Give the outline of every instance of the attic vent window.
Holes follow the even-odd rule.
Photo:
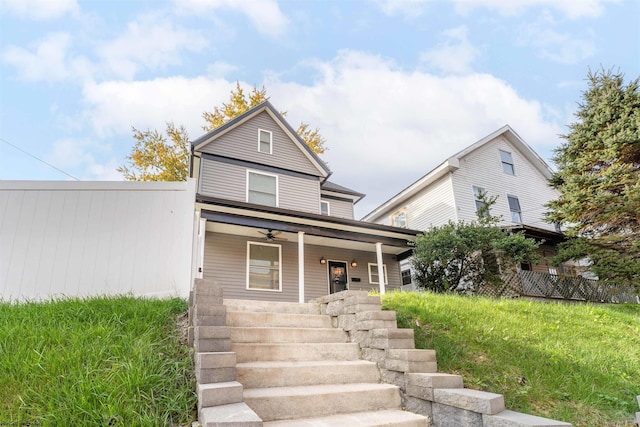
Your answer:
[[[264,153],[268,154],[272,154],[272,132],[260,129],[259,131],[258,151]]]
[[[505,173],[511,175],[515,175],[514,166],[514,164],[511,153],[502,150],[498,150],[500,151],[500,155],[503,171]]]

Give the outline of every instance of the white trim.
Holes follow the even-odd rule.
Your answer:
[[[304,303],[305,293],[305,271],[304,264],[305,260],[304,249],[304,238],[305,232],[299,230],[298,235],[298,272],[299,280],[298,278],[299,286],[299,303]]]
[[[264,129],[258,128],[258,152],[266,154],[273,154],[273,133],[270,131]],[[260,148],[261,148],[261,142],[262,142],[260,138],[261,132],[264,132],[269,134],[269,152],[262,151]]]
[[[264,242],[247,241],[246,264],[246,290],[253,291],[278,292],[282,292],[282,247],[280,244],[262,243]],[[273,289],[251,288],[250,285],[250,249],[251,245],[277,247],[279,260],[278,265],[278,289]]]
[[[330,202],[325,200],[321,200],[320,203],[320,212],[323,216],[324,215],[322,211],[322,205],[325,204],[327,205],[327,212],[326,216],[330,216],[331,215],[330,210]]]
[[[245,201],[248,203],[255,203],[249,201],[249,178],[250,174],[254,174],[273,177],[275,178],[275,188],[276,192],[275,195],[276,199],[276,203],[274,207],[279,207],[279,175],[275,174],[266,173],[261,171],[250,169],[246,169],[246,197]]]
[[[378,268],[377,267],[378,263],[368,263],[368,267],[369,283],[372,284],[379,284],[379,282],[378,281],[374,282],[373,283],[371,275],[372,271],[372,267]],[[388,283],[387,278],[388,280],[387,268],[386,264],[383,263],[383,266],[385,283]]]

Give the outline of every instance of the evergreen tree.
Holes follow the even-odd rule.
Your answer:
[[[569,240],[561,245],[556,261],[588,259],[593,273],[606,282],[635,286],[640,290],[640,94],[638,78],[625,85],[623,74],[601,70],[588,73],[588,88],[584,93],[576,115],[577,121],[569,126],[570,132],[562,137],[566,140],[555,152],[554,161],[559,167],[549,183],[561,192],[561,196],[547,205],[550,210],[547,215],[547,221],[566,224]]]

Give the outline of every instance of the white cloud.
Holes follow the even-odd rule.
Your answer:
[[[506,82],[486,74],[470,74],[441,77],[417,70],[403,70],[390,60],[360,52],[342,51],[333,60],[313,62],[313,72],[320,77],[310,85],[289,82],[276,75],[269,76],[264,82],[275,108],[288,111],[287,119],[295,128],[302,120],[320,128],[329,149],[323,157],[335,173],[334,179],[338,183],[369,194],[357,207],[357,215],[363,215],[452,155],[508,123],[542,156],[559,143],[560,126],[547,118],[554,115],[537,101],[524,99]],[[120,148],[123,158],[131,148],[130,127],[163,129],[166,121],[184,124],[193,139],[203,134],[201,113],[227,100],[235,82],[223,79],[174,77],[140,82],[116,81],[87,85],[83,94],[88,107],[86,118],[100,134],[127,136]],[[243,87],[252,87],[242,81]]]
[[[158,70],[170,65],[181,65],[181,50],[187,50],[197,52],[206,47],[208,43],[205,37],[198,32],[177,28],[171,21],[155,15],[147,15],[136,21],[128,23],[126,30],[118,37],[102,45],[98,50],[98,55],[103,59],[104,67],[110,70],[112,75],[130,80],[142,69]]]
[[[243,13],[254,25],[258,31],[264,34],[275,37],[281,36],[285,34],[289,25],[289,20],[283,13],[275,0],[244,0],[240,1],[236,0],[174,0],[175,4],[183,12],[189,12],[200,15],[218,9],[231,9]]]
[[[468,14],[474,9],[482,7],[498,11],[500,14],[510,16],[522,14],[528,9],[535,7],[540,7],[554,9],[561,13],[570,19],[576,19],[584,17],[589,17],[591,18],[600,16],[603,12],[605,3],[617,3],[621,0],[454,0],[458,12],[464,14]]]
[[[230,82],[223,79],[213,79],[205,77],[190,78],[180,77],[170,77],[151,80],[130,82],[124,81],[112,81],[86,84],[83,90],[84,101],[88,106],[84,116],[100,136],[131,135],[131,126],[141,129],[165,129],[165,122],[173,122],[177,125],[184,125],[192,138],[198,138],[203,132],[202,127],[203,123],[202,112],[211,110],[222,102],[227,100],[230,92],[235,86],[235,82]]]
[[[57,81],[65,79],[69,76],[70,72],[66,63],[68,50],[71,44],[71,36],[66,33],[51,33],[44,38],[33,45],[32,51],[16,46],[10,46],[3,52],[2,57],[3,61],[12,65],[17,69],[20,78],[29,81]]]
[[[537,21],[523,25],[518,32],[518,43],[536,48],[540,57],[564,64],[574,64],[590,57],[594,55],[597,50],[593,41],[578,38],[566,32],[558,32],[552,28],[558,25],[549,13],[544,13]]]
[[[24,19],[41,20],[39,21],[58,18],[68,13],[75,14],[80,10],[76,0],[0,0],[0,12],[7,12]]]
[[[468,30],[466,26],[459,27],[446,30],[442,34],[447,40],[434,49],[424,52],[420,56],[420,60],[425,63],[428,67],[440,70],[446,73],[453,73],[458,74],[470,72],[472,64],[479,55],[480,51],[470,43],[467,37]]]

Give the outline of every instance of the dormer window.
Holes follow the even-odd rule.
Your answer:
[[[510,175],[515,175],[514,164],[512,156],[513,155],[509,152],[501,150],[500,150],[499,149],[502,166],[503,172]]]
[[[272,132],[261,129],[257,130],[259,131],[258,151],[264,153],[268,154],[272,154]]]

